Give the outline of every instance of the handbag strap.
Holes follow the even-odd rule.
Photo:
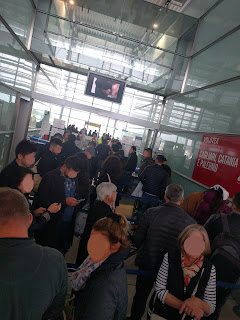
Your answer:
[[[205,268],[202,268],[201,274],[199,279],[195,287],[191,296],[192,297],[194,297],[197,292],[200,281],[203,274],[205,270]],[[180,320],[184,320],[186,316],[186,313],[184,313],[182,319]]]
[[[108,182],[111,183],[111,179],[109,174],[107,172]]]

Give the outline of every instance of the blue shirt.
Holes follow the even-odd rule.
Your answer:
[[[76,186],[75,179],[73,178],[69,178],[65,176],[64,177],[65,197],[67,198],[70,197],[75,197],[76,190]],[[75,207],[67,206],[66,207],[63,213],[63,221],[71,221],[73,213],[74,213]]]

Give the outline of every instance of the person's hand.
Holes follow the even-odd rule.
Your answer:
[[[46,211],[46,208],[41,207],[33,211],[36,216],[40,216],[42,214]]]
[[[199,300],[201,299],[195,297],[191,297],[191,298],[185,300],[182,305],[179,311],[180,315],[181,314],[184,312],[188,315],[192,317],[194,317],[195,316],[197,320],[201,319],[203,317],[204,313],[202,309],[202,300]]]
[[[61,207],[61,203],[55,203],[51,204],[48,208],[48,212],[49,211],[52,213],[56,213],[60,211]]]
[[[66,204],[69,206],[75,206],[79,204],[79,200],[78,202],[75,198],[71,197],[67,197],[69,198],[66,198]]]
[[[201,320],[203,318],[204,314],[203,310],[199,308],[199,310],[197,307],[193,313],[193,318],[194,316],[197,320]]]

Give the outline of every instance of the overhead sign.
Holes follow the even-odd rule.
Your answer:
[[[205,185],[211,187],[216,184],[220,184],[230,193],[230,197],[233,197],[234,194],[240,190],[240,162],[239,164],[240,156],[240,137],[225,136],[211,135],[204,135],[201,143],[192,178]]]
[[[95,123],[89,122],[85,122],[85,125],[96,127],[100,128],[102,126],[100,125]]]

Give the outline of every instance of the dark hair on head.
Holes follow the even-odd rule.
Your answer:
[[[131,147],[136,153],[136,146],[131,146]]]
[[[215,195],[210,205],[210,213],[212,214],[216,214],[220,213],[220,209],[222,204],[223,198],[223,190],[220,188],[216,190],[214,189],[210,189],[211,192],[215,192]]]
[[[16,146],[15,153],[17,159],[19,153],[20,154],[23,156],[25,156],[34,152],[36,152],[37,148],[35,144],[32,143],[28,140],[23,140]]]
[[[89,173],[89,162],[87,157],[85,153],[83,152],[78,152],[75,156],[79,159],[79,163],[80,171],[78,174],[78,180],[81,186],[81,190],[83,193],[84,194],[88,194],[90,189],[90,182]]]
[[[63,144],[62,141],[58,138],[52,138],[50,142],[50,146],[55,145],[61,146],[61,148]]]
[[[108,143],[107,139],[102,139],[102,144],[106,145]]]
[[[124,228],[126,228],[128,223],[127,222],[126,217],[120,214],[117,214],[119,215],[113,213],[113,214],[99,220],[94,224],[93,229],[93,230],[98,231],[105,233],[108,237],[109,240],[112,245],[119,243],[120,243],[121,247],[120,247],[119,251],[122,250],[126,249],[130,244],[125,233]]]
[[[79,152],[75,154],[75,157],[77,157],[79,162],[79,166],[81,169],[81,171],[88,171],[89,169],[89,162],[87,157],[85,153],[83,152]]]
[[[233,205],[234,203],[236,207],[239,211],[240,209],[240,192],[237,192],[234,196],[232,201]]]
[[[64,162],[64,163],[68,169],[71,169],[75,171],[76,172],[80,172],[81,168],[81,166],[80,162],[79,157],[75,156],[71,156],[67,158]]]
[[[68,138],[68,141],[71,142],[75,142],[76,140],[76,136],[74,134],[70,134]]]
[[[26,175],[31,174],[33,177],[34,173],[28,168],[18,166],[16,167],[15,167],[8,169],[6,174],[3,178],[3,181],[1,182],[1,186],[6,187],[8,187],[12,189],[18,189],[19,186],[23,180]]]
[[[118,144],[113,144],[112,147],[113,152],[117,152],[116,153],[120,150],[120,148]]]
[[[152,157],[152,149],[150,148],[146,148],[143,150],[148,152],[148,155],[149,153]]]
[[[118,156],[111,155],[106,158],[107,159],[103,162],[102,167],[102,174],[109,174],[112,180],[118,179],[120,177],[122,168],[122,164]]]
[[[51,140],[55,138],[60,139],[62,142],[63,138],[63,135],[59,133],[58,133],[54,134],[54,135]]]
[[[156,159],[158,163],[163,163],[165,161],[163,156],[161,155],[157,155]]]
[[[6,224],[7,224],[9,219],[14,219],[14,221],[16,217],[19,217],[26,220],[26,222],[29,218],[30,213],[29,209],[29,205],[27,200],[23,194],[20,191],[11,189],[12,188],[0,188],[0,225],[2,226]]]
[[[116,145],[118,145],[119,149],[119,151],[122,147],[122,146],[121,142],[117,141]]]
[[[97,142],[93,141],[92,142],[91,141],[89,145],[95,148],[96,147],[96,143]]]

